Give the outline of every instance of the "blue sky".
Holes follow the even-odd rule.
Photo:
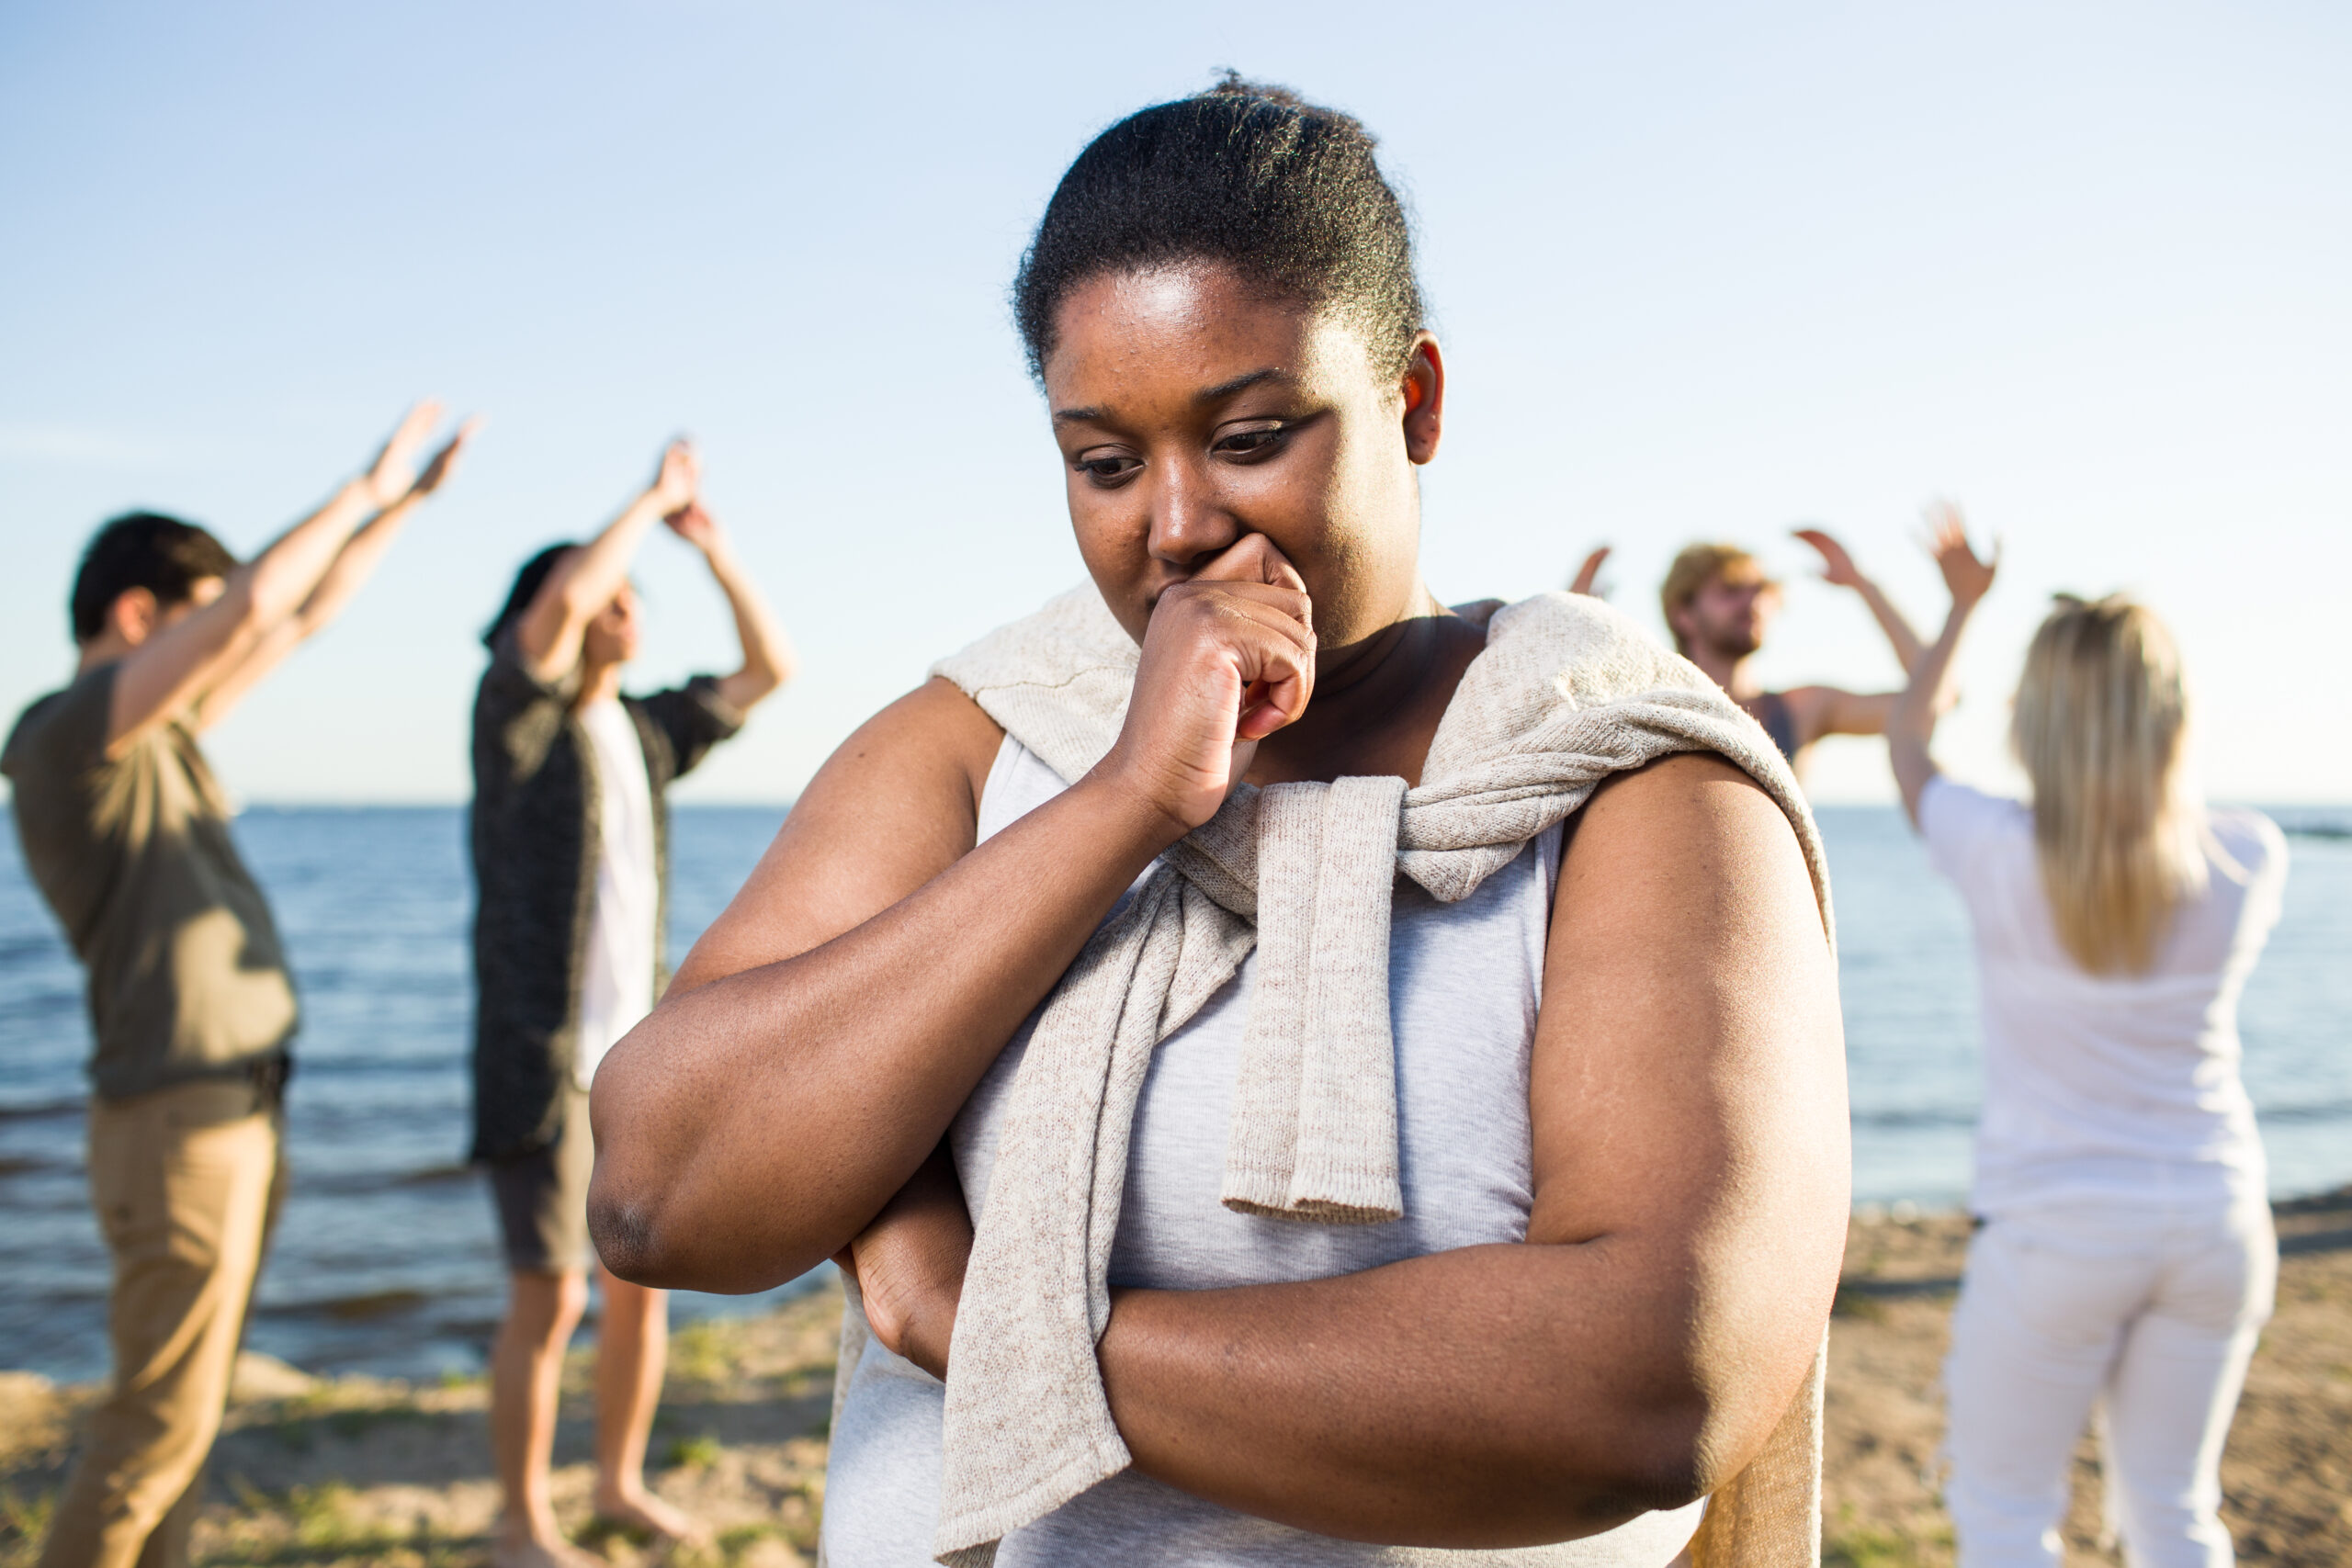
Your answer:
[[[394,7],[14,4],[0,15],[0,697],[10,712],[69,669],[62,599],[77,549],[98,519],[134,503],[182,512],[251,549],[358,464],[410,397],[430,391],[490,420],[476,454],[350,615],[218,732],[211,748],[232,789],[253,800],[460,800],[477,632],[523,555],[608,516],[676,429],[702,439],[711,495],[803,648],[805,675],[682,791],[707,799],[786,798],[848,729],[954,647],[1077,579],[1056,460],[1005,314],[1005,283],[1060,168],[1101,125],[1234,65],[1360,113],[1419,214],[1426,282],[1453,371],[1446,447],[1425,479],[1427,572],[1450,599],[1555,587],[1590,541],[1616,542],[1616,601],[1650,617],[1664,560],[1695,536],[1747,540],[1796,580],[1767,675],[1884,684],[1897,673],[1858,603],[1807,580],[1792,524],[1829,525],[1928,628],[1942,601],[1915,539],[1920,502],[1948,493],[2007,543],[2005,577],[1978,627],[1946,754],[1962,773],[2000,780],[2004,704],[2026,637],[2053,589],[2141,591],[2179,628],[2201,702],[2200,762],[2216,795],[2266,800],[2352,798],[2352,711],[2336,671],[2352,558],[2352,11],[2327,6],[1283,6],[1278,8],[780,7],[695,4]],[[688,551],[658,536],[641,558],[652,619],[640,684],[727,660],[726,617]],[[1855,741],[1825,755],[1815,784],[1824,798],[1883,798],[1883,752]]]

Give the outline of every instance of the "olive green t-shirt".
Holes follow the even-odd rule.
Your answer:
[[[0,769],[14,784],[14,817],[27,863],[85,965],[95,1046],[89,1070],[97,1094],[114,1100],[192,1081],[243,1074],[256,1061],[284,1053],[299,1023],[294,990],[266,902],[233,846],[224,798],[192,734],[177,722],[157,726],[118,758],[107,758],[106,747],[116,666],[107,664],[33,703],[20,716],[0,756]]]

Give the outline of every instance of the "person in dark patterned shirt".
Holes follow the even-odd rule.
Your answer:
[[[665,451],[653,483],[590,543],[551,545],[525,564],[485,639],[492,654],[474,707],[471,843],[477,882],[474,1159],[487,1166],[511,1277],[510,1309],[493,1351],[492,1432],[505,1503],[492,1558],[503,1568],[592,1562],[561,1537],[548,1500],[548,1469],[562,1353],[583,1310],[592,1266],[585,1202],[594,1156],[586,1094],[599,1058],[650,1009],[665,977],[662,940],[667,869],[666,787],[741,728],[746,712],[788,679],[793,658],[786,640],[718,524],[697,501],[698,464],[683,441]],[[673,1539],[698,1539],[702,1527],[645,1488],[641,1463],[663,1374],[667,1294],[602,1275],[596,1511],[611,1522]],[[643,623],[628,567],[657,521],[701,551],[732,611],[743,659],[738,671],[639,697],[621,693],[622,667],[638,653]]]

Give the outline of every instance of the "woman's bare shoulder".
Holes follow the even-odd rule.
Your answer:
[[[1005,732],[971,697],[944,678],[933,677],[881,709],[842,742],[812,782],[803,799],[850,783],[861,789],[879,781],[963,780],[974,808],[996,758]]]
[[[884,707],[842,742],[795,802],[782,829],[736,897],[681,966],[675,985],[684,989],[808,951],[845,932],[911,894],[970,851],[976,840],[978,803],[1004,733],[961,689],[934,678]]]
[[[1531,1082],[1539,1194],[1589,1207],[1610,1194],[1651,1209],[1670,1196],[1709,1202],[1710,1162],[1753,1145],[1760,1128],[1794,1122],[1835,1144],[1843,1138],[1842,1046],[1834,962],[1797,831],[1763,787],[1737,766],[1709,753],[1670,757],[1610,781],[1572,821],[1555,896]]]

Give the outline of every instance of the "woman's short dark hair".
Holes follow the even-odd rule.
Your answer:
[[[571,541],[562,541],[548,546],[527,560],[518,570],[505,603],[481,637],[484,644],[494,650],[506,629],[527,611],[559,558],[580,546]]]
[[[141,587],[153,594],[159,607],[169,608],[190,600],[197,581],[227,576],[238,564],[234,555],[205,528],[164,514],[139,512],[118,516],[103,524],[84,551],[70,595],[69,613],[74,636],[78,642],[89,642],[103,633],[108,610],[121,593]]]
[[[1055,314],[1071,290],[1101,276],[1197,262],[1222,263],[1272,296],[1343,316],[1363,333],[1376,367],[1402,368],[1423,321],[1424,306],[1415,275],[1411,225],[1402,202],[1377,166],[1374,138],[1351,116],[1305,102],[1289,89],[1247,81],[1229,71],[1217,85],[1193,96],[1141,109],[1102,132],[1077,158],[1058,185],[1021,265],[1012,290],[1014,312],[1033,375],[1042,381],[1044,364],[1055,346]]]

